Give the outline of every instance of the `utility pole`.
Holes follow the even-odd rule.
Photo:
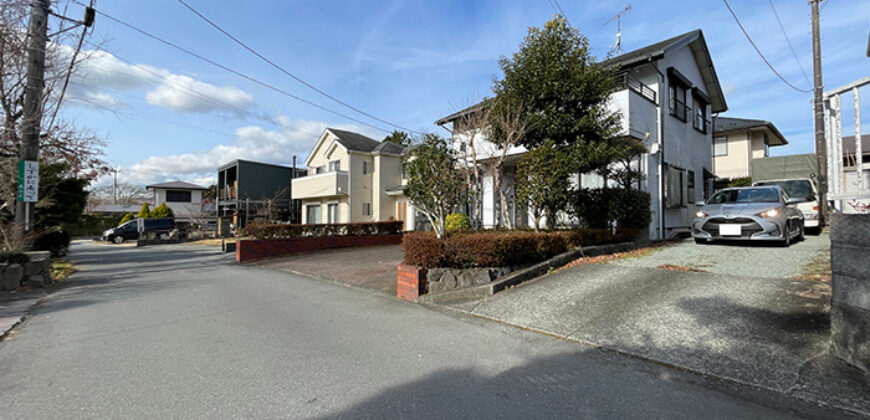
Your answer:
[[[827,197],[828,189],[827,168],[827,157],[825,135],[823,100],[823,88],[819,22],[819,0],[810,0],[812,24],[813,65],[814,75],[814,118],[815,140],[815,150],[817,162],[817,174],[819,181],[820,218],[822,223],[826,221],[828,213],[828,204]]]
[[[40,133],[41,127],[45,64],[45,52],[47,41],[48,18],[50,7],[50,0],[32,0],[31,5],[31,11],[28,32],[29,37],[27,51],[27,66],[22,125],[22,140],[20,148],[19,177],[19,195],[16,207],[15,219],[16,229],[23,229],[18,233],[23,236],[32,230],[34,201],[35,195],[26,194],[26,186],[21,178],[27,170],[32,170],[34,164],[29,162],[38,162]],[[38,177],[37,181],[36,188],[38,188]],[[36,170],[38,175],[38,165]]]
[[[112,188],[113,196],[113,204],[117,204],[117,200],[118,196],[117,192],[118,186],[118,175],[119,169],[115,168],[112,169],[113,173],[113,190]]]

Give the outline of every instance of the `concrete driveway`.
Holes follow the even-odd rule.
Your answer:
[[[400,245],[386,245],[381,246],[342,248],[271,258],[258,261],[252,264],[265,268],[306,275],[375,290],[392,296],[396,295],[397,266],[405,257]]]
[[[565,269],[480,301],[459,303],[452,306],[478,316],[598,346],[715,376],[755,385],[798,396],[870,410],[870,378],[849,369],[828,355],[830,283],[794,279],[805,261],[824,257],[828,239],[825,234],[789,248],[698,245],[691,241],[677,243],[637,258],[615,260],[610,263],[583,264]],[[667,264],[678,267],[695,267],[709,272],[674,271],[656,268]],[[831,385],[832,378],[848,387]]]

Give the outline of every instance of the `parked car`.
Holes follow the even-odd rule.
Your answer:
[[[787,192],[778,186],[760,186],[756,187],[728,188],[718,192],[705,202],[695,203],[702,208],[696,212],[692,225],[692,236],[698,244],[716,240],[777,241],[788,247],[793,239],[800,240],[804,239],[804,215],[795,205],[806,200],[798,197],[790,197]]]
[[[797,208],[803,213],[805,222],[805,227],[815,233],[820,233],[822,227],[820,223],[819,211],[820,207],[818,199],[819,195],[815,182],[807,178],[797,178],[793,179],[787,179],[767,180],[755,182],[753,186],[778,186],[785,190],[788,195],[793,198],[801,198],[803,201],[797,204]]]
[[[122,243],[126,240],[138,239],[139,235],[138,226],[138,219],[129,221],[116,227],[103,232],[102,239],[108,241],[118,244]],[[173,218],[155,218],[153,219],[144,219],[144,232],[157,232],[161,239],[169,239],[171,232],[177,228]]]

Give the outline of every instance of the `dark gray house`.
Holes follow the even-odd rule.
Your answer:
[[[241,160],[234,160],[219,167],[218,172],[216,203],[217,214],[220,220],[221,231],[230,224],[236,227],[244,227],[247,223],[258,219],[281,220],[300,223],[300,205],[298,200],[291,200],[291,179],[307,175],[305,170],[279,165]]]

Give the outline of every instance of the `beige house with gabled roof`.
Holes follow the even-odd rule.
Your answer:
[[[771,122],[763,120],[725,117],[716,117],[713,121],[713,173],[720,178],[739,178],[752,176],[752,160],[761,158],[770,157],[769,148],[788,144],[787,140]]]
[[[381,142],[357,133],[328,127],[318,139],[305,161],[309,175],[292,180],[292,198],[302,200],[302,223],[308,224],[327,223],[349,223],[400,220],[405,221],[405,230],[414,230],[418,217],[402,191],[406,181],[404,174],[403,157],[408,148],[398,144],[385,141]]]

